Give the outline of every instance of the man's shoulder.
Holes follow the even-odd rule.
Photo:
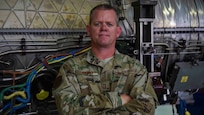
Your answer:
[[[144,65],[137,59],[135,58],[137,57],[132,57],[126,54],[120,53],[117,54],[116,62],[119,63],[120,63],[120,65],[126,68],[128,68],[128,67],[132,69],[138,69],[141,70],[138,68],[144,68]]]
[[[119,52],[119,54],[118,52],[116,56],[118,56],[116,57],[122,59],[124,61],[138,63],[140,63],[138,59],[135,58],[137,57],[132,57],[126,54],[122,53]]]

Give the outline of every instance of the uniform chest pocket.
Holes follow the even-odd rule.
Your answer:
[[[77,74],[77,77],[79,84],[82,94],[86,94],[85,95],[92,93],[100,93],[100,91],[98,87],[98,83],[100,82],[99,76],[97,75],[91,75],[81,74]]]
[[[116,84],[116,82],[115,81],[112,85],[113,90],[114,88],[114,91],[121,93],[124,93],[129,94],[130,89],[133,87],[132,84],[134,80],[135,72],[132,70],[115,70],[114,73],[115,80],[116,78],[118,79]]]

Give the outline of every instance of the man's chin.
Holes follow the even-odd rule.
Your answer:
[[[112,45],[108,44],[104,44],[100,43],[102,44],[98,44],[98,47],[107,48],[108,48]]]

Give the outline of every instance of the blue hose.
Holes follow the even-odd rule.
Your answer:
[[[185,115],[186,102],[187,101],[181,99],[179,100],[180,104],[179,115]]]
[[[9,115],[13,115],[13,114],[15,111],[24,107],[28,104],[24,103],[19,106],[12,108],[12,109]]]

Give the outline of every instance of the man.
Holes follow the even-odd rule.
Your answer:
[[[116,10],[111,6],[106,4],[102,4],[97,6],[91,10],[90,17],[90,22],[86,29],[87,29],[87,33],[91,38],[91,49],[85,53],[70,59],[65,62],[62,66],[57,77],[55,85],[54,84],[53,94],[56,100],[56,103],[60,114],[65,115],[65,114],[76,115],[93,115],[97,114],[102,115],[113,115],[117,114],[122,115],[128,115],[132,114],[141,115],[153,115],[156,106],[157,98],[153,88],[149,77],[147,71],[145,67],[139,63],[139,61],[128,56],[120,53],[115,49],[116,40],[120,35],[121,29],[118,25],[118,15]]]

